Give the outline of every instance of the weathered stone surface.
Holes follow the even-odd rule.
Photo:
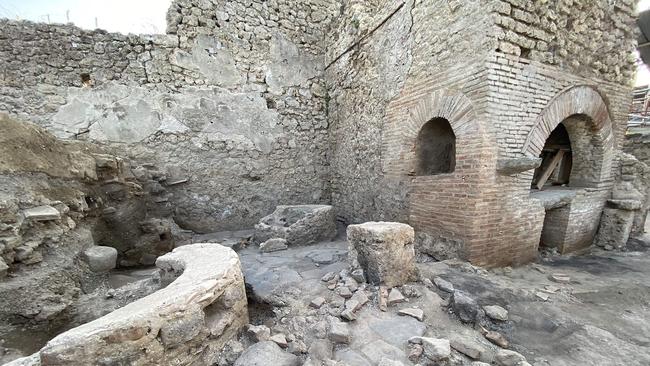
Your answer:
[[[284,250],[288,248],[286,239],[282,238],[273,238],[267,240],[262,243],[261,243],[259,247],[262,252],[272,252],[282,250]]]
[[[455,314],[460,318],[460,320],[466,323],[471,323],[475,322],[480,310],[479,306],[475,300],[468,295],[461,291],[455,290],[452,296],[450,305]]]
[[[392,288],[389,293],[387,301],[388,306],[391,306],[396,304],[401,303],[406,301],[406,299],[398,289],[394,288]]]
[[[414,308],[403,308],[405,309],[400,309],[398,312],[399,315],[403,315],[410,316],[420,321],[423,321],[424,317],[424,312],[422,309]]]
[[[331,322],[330,323],[330,327],[328,337],[332,342],[337,343],[343,343],[348,344],[351,340],[351,334],[350,329],[348,324],[336,320]]]
[[[336,230],[334,212],[332,206],[322,205],[295,205],[291,206],[277,206],[275,211],[271,214],[261,219],[259,223],[255,225],[255,234],[254,239],[258,242],[262,242],[272,238],[282,238],[286,240],[288,246],[303,245],[308,245],[323,240],[331,240],[336,234]]]
[[[271,330],[265,325],[249,325],[247,328],[248,332],[253,335],[254,339],[258,342],[265,341],[269,339],[270,338]]]
[[[48,205],[43,205],[45,206],[40,206],[28,209],[23,211],[23,214],[26,220],[37,221],[43,221],[60,220],[61,216],[60,212],[55,208]]]
[[[408,225],[400,223],[384,222],[368,222],[363,224],[347,226],[347,236],[351,252],[356,253],[358,262],[363,270],[368,281],[374,284],[384,284],[389,287],[401,286],[413,277],[415,270],[413,240],[414,242],[414,229]]]
[[[523,362],[526,362],[526,358],[522,355],[514,351],[508,350],[499,350],[495,356],[495,360],[498,365],[505,366],[516,366]]]
[[[116,267],[116,264],[118,253],[116,249],[111,247],[101,246],[94,246],[87,249],[83,252],[83,258],[88,264],[90,268],[93,272],[105,272],[110,270]]]
[[[508,311],[500,306],[496,305],[491,305],[489,306],[484,306],[483,309],[488,317],[494,320],[503,321],[507,321],[508,319]]]
[[[424,355],[429,359],[433,361],[438,361],[449,358],[451,354],[451,349],[449,340],[445,339],[440,339],[424,337],[421,337],[422,344],[424,351]]]
[[[481,359],[486,355],[487,349],[480,344],[474,340],[464,336],[460,336],[456,335],[451,337],[450,342],[450,346],[454,349],[472,359],[477,360]]]
[[[439,277],[435,277],[433,281],[436,286],[442,291],[450,293],[454,293],[454,288],[453,284]]]
[[[606,207],[603,211],[600,221],[600,225],[594,241],[594,244],[600,247],[604,247],[609,245],[615,248],[620,248],[625,247],[629,238],[632,228],[634,220],[634,212],[629,210],[623,210],[614,208]]]
[[[237,360],[234,365],[237,366],[264,366],[268,365],[287,366],[297,366],[301,364],[299,358],[294,355],[284,351],[275,343],[271,341],[263,341],[265,342],[260,342],[248,348]]]
[[[497,160],[497,173],[504,175],[511,175],[523,172],[534,169],[539,167],[543,159],[539,158],[521,157],[523,158],[507,159],[501,159]]]
[[[53,339],[39,352],[42,365],[84,364],[90,361],[109,360],[113,363],[127,358],[136,364],[158,364],[162,362],[188,365],[208,355],[186,351],[198,345],[221,347],[238,333],[248,322],[247,303],[242,275],[237,254],[230,249],[216,244],[194,244],[177,248],[173,252],[159,258],[156,263],[166,281],[175,280],[165,288],[119,309],[103,317],[63,333]],[[148,348],[149,352],[141,353],[142,347]]]

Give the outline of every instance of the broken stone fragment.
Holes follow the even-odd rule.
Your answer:
[[[406,301],[406,299],[402,294],[400,291],[395,288],[394,288],[390,290],[387,301],[388,306],[391,306],[396,304],[401,303]]]
[[[286,250],[288,247],[286,239],[280,238],[272,238],[260,244],[259,247],[262,252],[273,252],[277,251]]]
[[[479,313],[479,306],[476,301],[463,292],[457,290],[453,292],[451,300],[451,307],[455,314],[459,317],[462,322],[467,323],[474,323]]]
[[[368,222],[357,225],[349,225],[347,229],[347,236],[351,253],[356,253],[356,259],[363,270],[367,281],[374,285],[382,284],[388,287],[401,286],[414,277],[415,273],[414,231],[412,227],[406,224],[391,222]]]
[[[450,344],[452,348],[461,353],[474,360],[481,359],[483,355],[487,352],[485,347],[484,347],[474,340],[463,336],[457,335],[450,338]]]
[[[509,346],[509,342],[505,337],[504,335],[498,332],[489,330],[483,328],[482,327],[481,332],[486,339],[492,343],[502,348],[508,348]]]
[[[336,273],[334,272],[327,272],[321,279],[321,281],[326,282],[328,282],[334,279],[336,275]]]
[[[425,356],[432,361],[438,361],[449,358],[451,354],[451,349],[449,340],[445,339],[440,339],[424,337],[421,337],[422,345]]]
[[[235,361],[234,366],[263,366],[267,365],[282,366],[296,366],[300,365],[300,359],[294,355],[284,351],[275,343],[271,341],[264,341],[255,344],[242,353],[242,355]]]
[[[406,308],[398,311],[398,314],[401,315],[410,316],[420,321],[423,321],[424,316],[424,312],[422,309],[414,308]]]
[[[549,295],[539,291],[535,293],[535,296],[543,301],[547,301],[549,299]]]
[[[553,274],[549,276],[549,278],[550,280],[557,283],[567,284],[571,282],[571,280],[569,276],[564,274]]]
[[[266,341],[270,339],[270,335],[271,333],[270,328],[264,325],[248,325],[247,331],[252,335],[254,339],[258,342]]]
[[[358,308],[354,310],[356,311],[359,309],[369,301],[369,299],[364,290],[357,290],[352,296],[349,301],[354,301],[358,304]]]
[[[505,366],[519,366],[522,362],[526,362],[526,358],[522,355],[514,351],[508,350],[499,350],[495,356],[495,360],[498,365]]]
[[[508,319],[508,311],[502,307],[497,305],[492,305],[490,306],[484,306],[483,309],[488,317],[494,320],[503,321],[507,321]]]
[[[337,320],[333,320],[330,324],[330,328],[329,332],[328,337],[332,342],[336,343],[349,344],[351,335],[350,329],[348,324],[341,322]]]
[[[423,347],[419,344],[415,344],[411,346],[408,356],[408,358],[411,362],[416,363],[418,359],[422,356],[423,352]]]
[[[325,299],[322,297],[316,297],[310,302],[310,306],[317,309],[321,307],[325,302]]]
[[[342,297],[346,299],[348,299],[352,297],[352,293],[348,287],[344,286],[341,286],[336,289],[337,294]]]
[[[96,272],[104,272],[109,271],[115,267],[118,253],[116,249],[111,247],[101,246],[94,246],[87,249],[83,252],[83,257],[90,267],[91,271]]]
[[[274,342],[278,345],[283,348],[285,348],[289,345],[288,344],[287,340],[284,334],[279,333],[272,336],[268,339]]]
[[[341,317],[342,318],[349,321],[353,321],[356,320],[356,316],[351,308],[347,308],[347,305],[346,308],[342,311],[340,315]]]
[[[61,216],[60,212],[55,208],[51,206],[47,205],[35,207],[23,211],[23,215],[26,220],[37,221],[45,221],[60,220]]]
[[[364,272],[363,274],[363,269],[358,268],[351,272],[350,274],[353,279],[359,283],[364,283],[365,281]]]
[[[386,287],[382,286],[379,287],[378,296],[378,304],[381,311],[387,311],[387,305],[388,291]]]
[[[435,277],[433,282],[434,282],[437,287],[442,291],[445,292],[452,293],[454,292],[454,288],[453,284],[439,277]]]
[[[254,238],[255,242],[262,242],[272,238],[285,238],[288,246],[305,245],[311,244],[323,240],[331,240],[336,234],[335,216],[332,206],[326,205],[293,205],[287,206],[279,205],[273,213],[261,219],[259,223],[255,225],[255,231]]]

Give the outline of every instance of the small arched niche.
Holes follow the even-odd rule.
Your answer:
[[[416,175],[421,176],[435,175],[453,172],[455,168],[456,148],[456,137],[448,120],[444,118],[434,118],[424,124],[418,134],[416,142]]]

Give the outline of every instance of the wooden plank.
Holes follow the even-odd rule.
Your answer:
[[[537,187],[540,191],[552,173],[561,161],[564,154],[564,150],[559,150],[552,159],[550,163],[544,170],[537,183]]]

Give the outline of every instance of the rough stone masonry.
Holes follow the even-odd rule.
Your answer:
[[[540,243],[567,252],[590,245],[598,231],[599,219],[617,176],[634,64],[634,0],[529,2],[516,0],[453,1],[449,0],[362,1],[280,0],[174,0],[167,15],[168,27],[166,35],[125,35],[79,29],[73,26],[1,20],[0,30],[0,109],[15,117],[40,124],[61,138],[91,141],[128,160],[130,166],[143,168],[133,173],[151,182],[145,189],[154,196],[147,208],[155,216],[171,219],[183,229],[205,232],[249,228],[278,205],[331,204],[344,223],[385,220],[409,223],[417,233],[416,247],[436,258],[461,257],[481,265],[493,266],[526,263],[535,257],[542,237],[553,238]],[[544,200],[530,195],[531,185],[537,174],[527,162],[544,155],[546,138],[561,124],[569,132],[573,165],[566,187],[575,194],[563,207],[546,210]],[[418,176],[416,169],[430,140],[420,138],[420,133],[437,123],[446,124],[453,170]]]

